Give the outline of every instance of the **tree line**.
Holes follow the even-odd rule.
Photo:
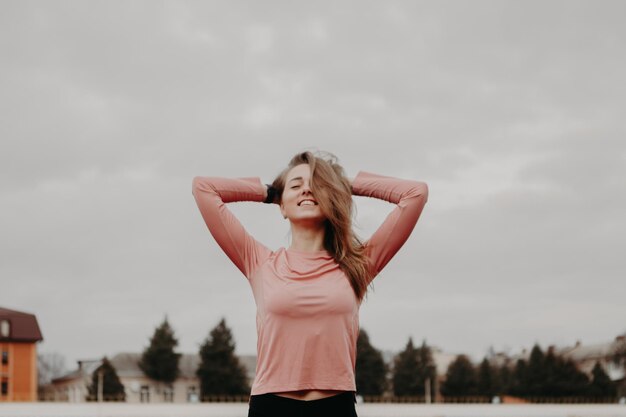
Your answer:
[[[423,397],[429,392],[433,398],[440,394],[446,397],[484,396],[489,397],[508,395],[525,398],[538,397],[595,397],[599,398],[616,397],[616,388],[599,362],[595,364],[591,377],[580,371],[572,361],[559,355],[551,347],[545,353],[538,345],[534,346],[528,359],[519,359],[513,363],[511,359],[499,360],[494,356],[484,358],[480,364],[474,365],[466,355],[459,355],[449,366],[443,378],[438,377],[431,347],[424,342],[416,347],[410,337],[404,349],[395,356],[389,365],[385,362],[381,351],[372,346],[366,331],[361,329],[357,340],[356,375],[357,394],[365,396]],[[230,396],[248,395],[250,391],[246,370],[235,354],[235,343],[231,331],[223,318],[201,345],[199,350],[200,362],[196,372],[200,385],[201,398],[217,395]],[[156,329],[138,364],[146,376],[159,384],[170,385],[180,376],[179,365],[180,353],[174,352],[178,342],[166,318]],[[124,388],[110,362],[105,357],[99,368],[94,371],[89,391],[91,398],[96,398],[101,382],[104,396],[124,401]],[[618,350],[614,358],[615,362],[626,365],[626,349],[622,352]]]
[[[495,396],[509,395],[524,398],[558,398],[567,397],[612,398],[616,396],[616,387],[600,363],[596,362],[590,377],[578,369],[573,361],[557,354],[553,346],[544,353],[538,344],[534,346],[528,359],[519,359],[514,362],[510,359],[499,360],[495,357],[485,357],[478,366],[474,365],[466,355],[458,355],[448,367],[444,377],[439,380],[431,349],[424,341],[421,346],[415,347],[410,338],[405,349],[395,356],[391,370],[382,362],[382,354],[370,344],[366,333],[361,329],[358,351],[362,356],[357,356],[357,365],[356,369],[357,389],[362,395],[379,396],[390,390],[395,397],[423,397],[428,392],[432,393],[433,398],[439,393],[445,397],[458,397],[481,396],[491,398]],[[614,362],[624,364],[626,360],[626,350],[617,351],[613,358]],[[390,375],[387,379],[382,375]]]
[[[502,364],[494,364],[486,357],[476,368],[465,355],[461,355],[449,366],[442,388],[442,395],[447,396],[464,396],[479,395],[492,397],[498,395],[510,395],[523,398],[593,397],[600,398],[616,397],[616,388],[600,363],[596,361],[591,377],[579,370],[574,362],[555,353],[554,348],[549,348],[545,354],[539,346],[535,344],[528,360],[518,359],[513,366],[509,361]]]

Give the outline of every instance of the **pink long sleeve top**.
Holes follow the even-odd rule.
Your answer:
[[[263,202],[266,188],[258,177],[234,179],[210,177],[194,177],[193,182],[193,194],[207,227],[219,245],[250,283],[257,308],[256,320],[257,334],[257,369],[250,395],[310,389],[356,391],[355,379],[356,345],[359,329],[359,302],[345,274],[327,251],[308,252],[282,248],[272,251],[252,237],[227,207],[226,203],[241,201]],[[397,205],[366,243],[373,280],[406,241],[419,218],[428,196],[428,189],[425,183],[382,176],[361,171],[355,178],[352,185],[354,195],[378,198]]]

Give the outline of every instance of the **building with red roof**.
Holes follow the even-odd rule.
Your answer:
[[[0,402],[25,401],[37,401],[37,360],[36,343],[43,340],[41,332],[35,315],[8,309],[0,307]]]

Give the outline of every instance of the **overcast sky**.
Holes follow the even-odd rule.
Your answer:
[[[255,305],[249,284],[213,241],[190,194],[193,176],[259,177],[269,183],[295,153],[314,148],[335,153],[351,177],[361,170],[427,182],[430,198],[410,239],[380,275],[361,310],[361,323],[378,349],[401,350],[410,336],[454,353],[467,353],[480,360],[489,347],[518,353],[523,347],[607,342],[626,330],[626,260],[626,143],[625,139],[626,75],[626,1],[586,1],[274,2],[0,1],[0,306],[36,314],[45,339],[38,350],[63,354],[70,369],[77,360],[144,350],[155,328],[167,314],[184,352],[194,352],[222,316],[234,332],[238,354],[256,353]],[[228,206],[257,239],[272,248],[288,246],[289,227],[275,206],[237,202]],[[367,239],[394,206],[388,203],[355,196],[357,233]]]

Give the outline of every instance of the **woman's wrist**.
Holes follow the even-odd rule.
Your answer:
[[[272,204],[276,201],[275,200],[277,193],[277,189],[275,188],[270,184],[266,184],[266,189],[264,203],[268,204]]]

